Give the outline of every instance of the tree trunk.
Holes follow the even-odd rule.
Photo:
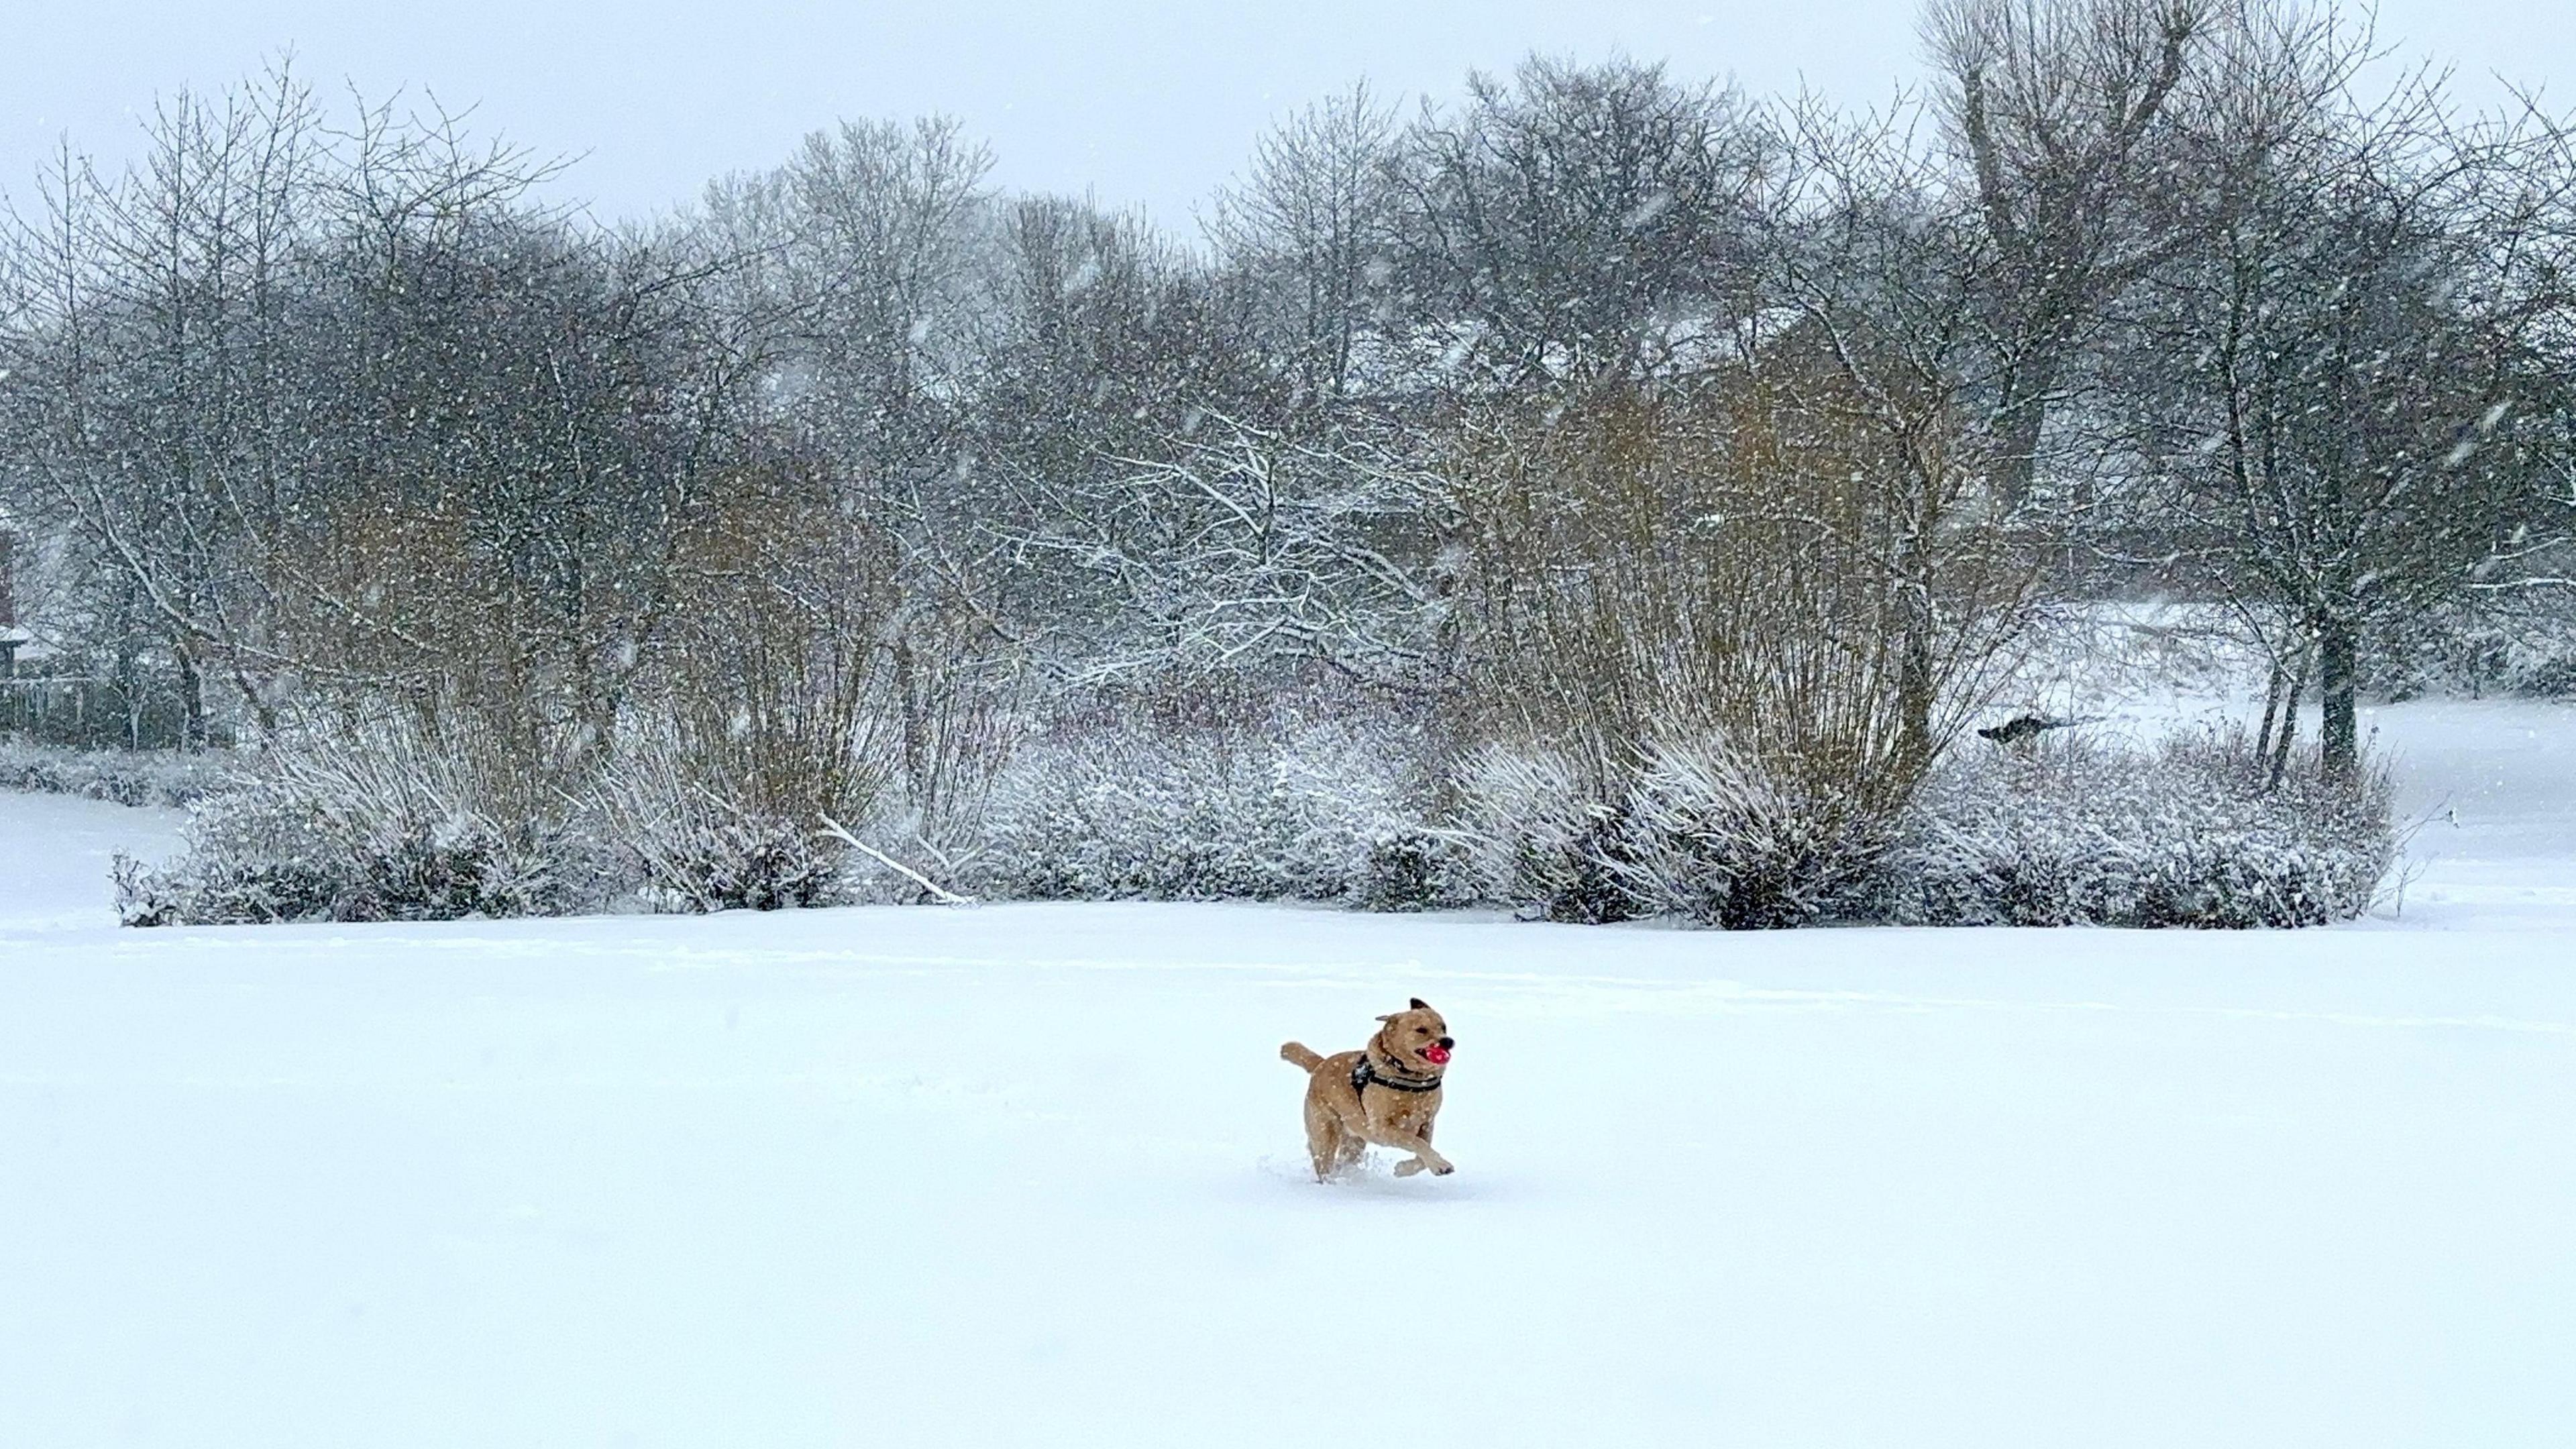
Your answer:
[[[2329,782],[2348,783],[2357,774],[2357,639],[2350,623],[2329,618],[2319,628],[2319,670],[2322,711],[2322,772]]]
[[[2305,691],[2311,667],[2311,656],[2303,646],[2299,655],[2296,670],[2289,675],[2284,689],[2277,735],[2273,738],[2267,789],[2278,789],[2286,773],[2290,754],[2295,740],[2299,702]]]
[[[2268,758],[2276,722],[2280,713],[2283,692],[2288,679],[2287,667],[2276,658],[2271,669],[2266,701],[2255,745],[2255,754],[2258,759]]]
[[[1901,758],[1908,784],[1931,764],[1933,750],[1931,719],[1936,691],[1933,666],[1934,628],[1930,569],[1925,541],[1930,527],[1923,514],[1928,511],[1918,500],[1914,525],[1898,542],[1897,567],[1900,580],[1900,629],[1897,685]]]
[[[1931,658],[1931,624],[1928,607],[1909,607],[1904,617],[1898,690],[1900,711],[1901,751],[1908,776],[1928,768],[1933,754],[1931,724],[1934,689]]]
[[[184,752],[200,753],[208,746],[208,736],[204,680],[192,649],[184,643],[176,651],[180,680],[182,715],[179,745]]]
[[[927,702],[912,648],[908,640],[898,638],[892,647],[893,682],[902,716],[902,746],[908,803],[926,816],[933,806],[929,773],[929,728]]]
[[[1996,416],[1998,451],[1995,474],[2003,510],[2008,514],[2023,506],[2032,490],[2050,396],[2055,389],[2059,368],[2053,359],[2033,359],[2005,382],[2004,395]]]

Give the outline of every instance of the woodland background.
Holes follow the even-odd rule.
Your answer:
[[[613,226],[535,198],[554,163],[399,100],[327,105],[291,70],[161,105],[142,164],[105,176],[69,148],[0,237],[0,501],[21,642],[5,720],[39,742],[167,747],[217,764],[116,767],[121,791],[204,793],[186,856],[120,878],[132,923],[788,906],[919,895],[1298,897],[1393,909],[1488,903],[1561,919],[2301,925],[2365,910],[2394,856],[2387,787],[2355,724],[2364,692],[2563,690],[2575,683],[2576,153],[2567,121],[2534,103],[2464,114],[2436,71],[2387,76],[2363,28],[2280,0],[1934,0],[1921,17],[1929,83],[1878,112],[1754,98],[1640,62],[1530,61],[1420,103],[1351,88],[1285,120],[1184,237],[1076,199],[993,189],[990,152],[950,120],[846,122],[655,222]],[[2154,597],[2253,666],[2254,727],[2122,746],[2069,729],[1990,746],[1974,725],[2082,717],[2033,670],[2069,637]],[[104,768],[19,744],[0,766],[35,784]]]

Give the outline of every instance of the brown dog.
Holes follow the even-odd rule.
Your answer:
[[[1363,1049],[1323,1057],[1294,1040],[1281,1046],[1281,1058],[1311,1074],[1303,1111],[1317,1181],[1337,1176],[1357,1163],[1370,1142],[1413,1155],[1395,1168],[1400,1177],[1425,1170],[1446,1176],[1455,1167],[1431,1146],[1433,1124],[1442,1102],[1441,1083],[1454,1043],[1440,1014],[1415,997],[1408,1010],[1380,1017],[1381,1028]]]

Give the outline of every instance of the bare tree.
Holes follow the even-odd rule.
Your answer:
[[[1328,409],[1352,391],[1363,344],[1383,331],[1392,265],[1396,194],[1390,174],[1397,134],[1396,111],[1364,83],[1306,109],[1260,139],[1245,179],[1217,196],[1206,228],[1228,265],[1244,274],[1254,292],[1265,342],[1295,374],[1299,399]]]
[[[207,673],[271,654],[261,638],[262,567],[291,494],[304,380],[293,367],[299,249],[318,178],[319,117],[304,87],[281,67],[255,86],[210,99],[182,92],[155,110],[139,167],[110,181],[68,149],[47,178],[38,215],[13,217],[9,239],[25,307],[7,334],[9,488],[21,508],[71,541],[95,608],[111,618],[111,674],[132,699],[147,650],[167,659],[175,674],[183,743],[198,748],[208,739]]]
[[[709,188],[706,220],[716,254],[738,268],[737,304],[769,318],[764,331],[745,339],[774,418],[830,470],[832,507],[883,530],[897,548],[888,625],[871,643],[889,664],[904,748],[903,782],[916,809],[932,810],[944,770],[937,741],[960,687],[980,676],[995,639],[982,625],[995,615],[979,539],[988,500],[974,485],[973,460],[978,444],[972,408],[986,339],[983,270],[994,202],[984,183],[993,157],[952,119],[932,117],[910,123],[852,122],[810,136],[794,161],[766,175],[730,177]]]
[[[1931,0],[1922,18],[1924,41],[1937,73],[1935,99],[1966,192],[2000,262],[1988,293],[1995,360],[1989,395],[2004,500],[2016,507],[2031,493],[2051,416],[2080,388],[2088,353],[2129,289],[2195,232],[2221,221],[2239,184],[2295,116],[2347,79],[2366,53],[2365,38],[2348,33],[2331,14],[2309,17],[2271,0]]]
[[[1420,365],[1463,386],[1518,388],[1652,376],[1684,364],[1744,308],[1752,261],[1748,221],[1766,162],[1765,132],[1734,91],[1674,83],[1659,66],[1620,61],[1590,68],[1532,57],[1509,83],[1471,74],[1468,99],[1452,113],[1426,108],[1404,137],[1395,174],[1400,188],[1400,315]]]
[[[1125,595],[1114,574],[1078,563],[1082,553],[1063,542],[1098,537],[1107,520],[1127,516],[1138,460],[1169,455],[1169,444],[1207,414],[1251,420],[1282,418],[1291,384],[1251,341],[1254,326],[1227,280],[1134,217],[1105,214],[1087,204],[1056,198],[1027,198],[1006,210],[993,257],[992,299],[978,400],[983,445],[978,471],[1005,495],[991,518],[1013,561],[1008,610],[1059,661],[1121,638]]]
[[[1787,113],[1783,130],[1796,161],[1770,200],[1769,290],[1782,304],[1753,339],[1752,364],[1805,426],[1842,428],[1868,461],[1876,544],[1864,554],[1891,594],[1895,710],[1907,769],[1921,771],[1993,687],[2035,577],[2029,540],[2010,528],[2010,447],[1975,402],[1993,395],[2006,362],[1986,303],[2010,272],[2011,260],[1968,210],[1958,207],[1907,128],[1908,113],[1843,118],[1808,100]]]
[[[1023,545],[1111,581],[1122,626],[1083,672],[1094,677],[1139,673],[1198,675],[1220,668],[1251,672],[1284,661],[1319,661],[1375,681],[1416,680],[1429,671],[1441,593],[1432,575],[1446,511],[1436,479],[1407,463],[1399,447],[1354,426],[1327,437],[1287,434],[1203,411],[1140,456],[1116,459],[1122,469],[1081,498],[1058,497],[1050,511],[1059,522]]]
[[[2531,244],[2568,178],[2546,174],[2555,131],[2521,124],[2456,125],[2436,79],[2419,79],[2378,100],[2343,94],[2270,152],[2227,225],[2158,272],[2127,377],[2136,452],[2157,486],[2136,500],[2159,510],[2153,523],[2205,585],[2294,638],[2290,654],[2314,647],[2327,774],[2350,779],[2358,758],[2356,707],[2362,642],[2374,631],[2462,598],[2512,550],[2566,469],[2564,391],[2547,351],[2568,318],[2565,287],[2529,267]]]

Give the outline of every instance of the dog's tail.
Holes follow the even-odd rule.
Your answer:
[[[1291,1041],[1281,1045],[1280,1054],[1282,1059],[1310,1073],[1323,1063],[1324,1058],[1300,1042]]]

